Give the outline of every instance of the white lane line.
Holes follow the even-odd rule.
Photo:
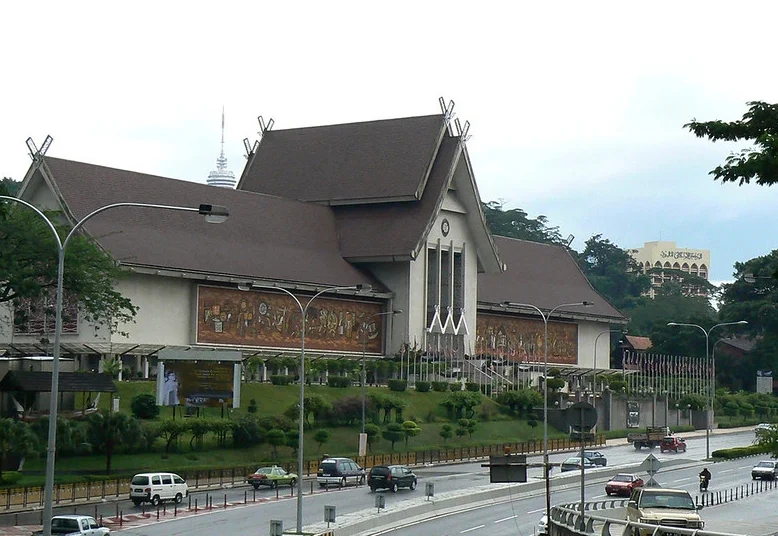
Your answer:
[[[486,526],[482,524],[482,525],[477,526],[467,529],[460,531],[460,534],[465,534],[465,533],[480,529],[485,527]]]
[[[534,510],[527,512],[527,514],[534,514],[540,512],[542,512],[546,510],[545,508],[546,507]]]
[[[608,497],[608,495],[597,495],[599,496],[591,497],[589,498],[591,499],[599,499]]]
[[[517,515],[513,515],[513,516],[508,517],[494,521],[495,524],[514,519],[518,517]]]
[[[733,471],[733,469],[727,469],[719,471],[719,473],[724,473]]]
[[[737,468],[740,469],[749,469],[753,467],[752,465],[747,465],[749,466],[744,466]]]
[[[683,479],[674,480],[673,483],[677,483],[687,481],[693,480],[690,478],[685,478]]]

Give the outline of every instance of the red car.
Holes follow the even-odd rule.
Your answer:
[[[667,452],[686,452],[686,445],[684,439],[673,436],[668,436],[663,438],[662,442],[660,444],[660,450],[662,453]]]
[[[620,495],[629,496],[634,488],[643,487],[644,481],[639,476],[632,474],[621,473],[614,476],[611,480],[606,483],[605,491],[608,496],[613,495]]]

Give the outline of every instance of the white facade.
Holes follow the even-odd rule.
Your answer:
[[[686,248],[679,248],[673,241],[655,241],[651,242],[645,242],[643,247],[627,251],[638,264],[644,273],[653,268],[657,269],[676,270],[700,277],[707,280],[709,278],[711,257],[710,250]],[[661,272],[652,275],[652,286],[648,294],[651,298],[655,297],[658,288],[665,282],[673,279],[673,275]],[[691,295],[707,296],[706,290],[694,285],[684,285],[684,293]]]

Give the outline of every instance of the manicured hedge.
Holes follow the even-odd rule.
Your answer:
[[[407,390],[407,380],[389,379],[387,382],[388,387],[392,391],[398,392],[402,392]]]
[[[328,386],[338,388],[345,388],[350,386],[352,382],[351,377],[342,376],[338,376],[330,375],[327,380]]]
[[[425,393],[430,391],[431,386],[430,382],[424,381],[417,381],[415,385],[416,391],[419,392],[425,392]]]
[[[466,382],[465,384],[465,388],[467,391],[474,392],[479,392],[480,390],[480,386],[478,383],[472,382]]]
[[[432,389],[436,392],[445,392],[449,390],[449,382],[439,381],[433,381],[431,385],[432,385]]]
[[[724,459],[728,460],[738,458],[760,454],[770,453],[769,445],[757,445],[759,444],[743,447],[737,447],[733,448],[716,450],[710,455],[714,458]]]
[[[270,378],[272,385],[289,385],[292,381],[293,377],[286,375],[271,375]]]

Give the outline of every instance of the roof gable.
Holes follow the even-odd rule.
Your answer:
[[[446,129],[444,115],[438,114],[425,116],[292,129],[265,131],[256,152],[249,160],[238,185],[238,189],[284,197],[297,200],[335,205],[417,200],[421,198],[439,146]]]
[[[625,317],[593,288],[565,247],[499,236],[493,236],[502,260],[508,265],[504,273],[482,273],[478,275],[478,303],[486,305],[498,305],[505,301],[535,305],[542,310],[548,311],[561,304],[585,301],[594,303],[591,307],[570,308],[569,312],[574,313],[607,318],[619,322],[626,321]]]

